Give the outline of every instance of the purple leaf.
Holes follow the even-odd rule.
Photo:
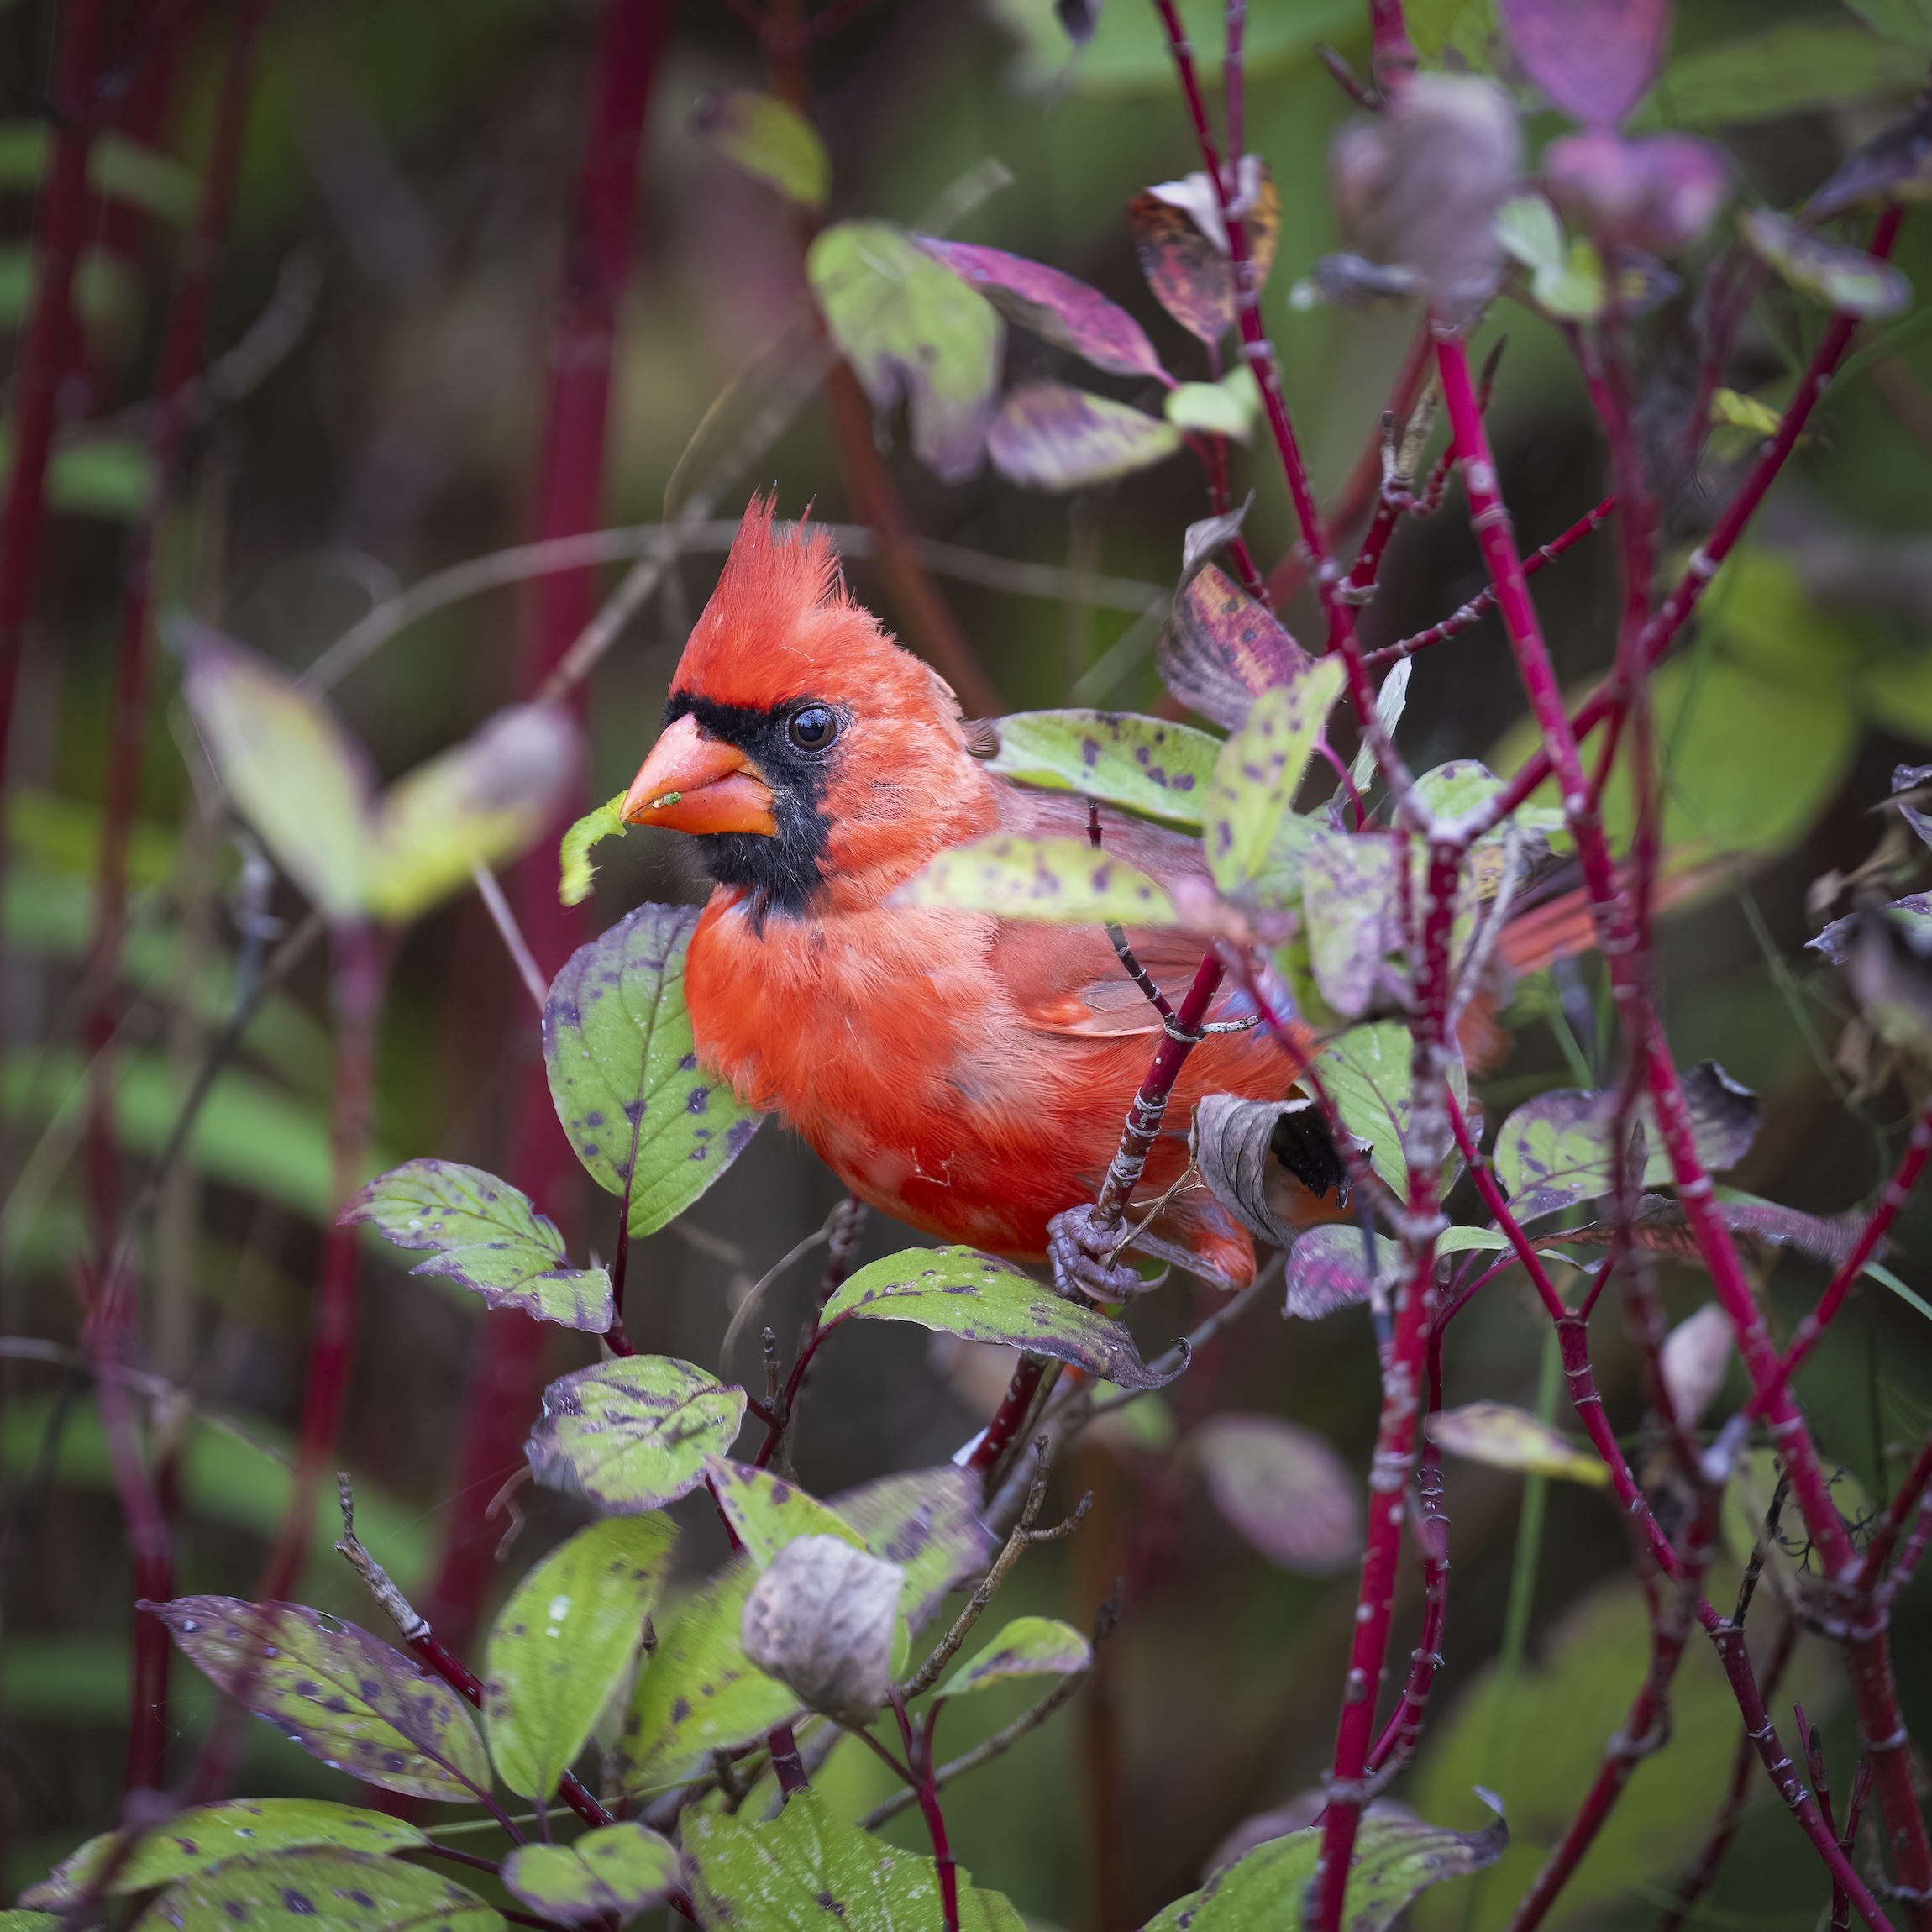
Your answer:
[[[1132,473],[1163,460],[1182,448],[1182,434],[1173,425],[1126,405],[1052,381],[1021,385],[1006,396],[993,420],[986,447],[994,465],[1008,478],[1027,487],[1047,491],[1066,491]]]
[[[1344,1224],[1328,1224],[1307,1231],[1295,1242],[1286,1263],[1284,1315],[1316,1320],[1346,1307],[1368,1301],[1372,1282],[1368,1269],[1368,1256],[1373,1252],[1379,1279],[1391,1279],[1397,1256],[1393,1244]]]
[[[1864,202],[1882,198],[1924,199],[1932,182],[1932,101],[1922,95],[1903,117],[1852,152],[1807,204],[1807,218],[1819,221]]]
[[[1167,688],[1192,711],[1230,731],[1240,728],[1254,699],[1267,689],[1294,682],[1314,661],[1263,606],[1245,594],[1216,567],[1201,570],[1177,598],[1169,622],[1156,647],[1157,664]]]
[[[1524,69],[1552,104],[1588,128],[1612,128],[1620,123],[1648,91],[1661,63],[1670,24],[1670,0],[1502,0],[1501,11],[1509,41]]]
[[[1558,207],[1601,244],[1633,248],[1664,258],[1678,255],[1704,233],[1730,192],[1729,171],[1720,150],[1693,137],[1675,133],[1630,140],[1602,129],[1553,141],[1544,155],[1545,183]]]
[[[995,248],[914,235],[916,244],[980,291],[1006,318],[1110,373],[1167,379],[1157,354],[1139,323],[1127,312],[1086,285],[1056,269]]]
[[[1932,801],[1932,787],[1927,787],[1926,781],[1932,777],[1932,765],[1908,766],[1895,766],[1891,781],[1892,802],[1908,827],[1924,843],[1932,846],[1932,816],[1918,808]]]
[[[312,1756],[381,1789],[446,1802],[469,1803],[491,1787],[491,1770],[482,1740],[463,1700],[431,1671],[360,1628],[287,1603],[252,1604],[227,1597],[200,1596],[139,1604],[167,1626],[179,1647],[216,1685]]]
[[[1895,927],[1912,950],[1922,957],[1932,953],[1932,894],[1914,894],[1881,909],[1887,921]],[[1845,966],[1851,958],[1854,937],[1865,915],[1856,913],[1829,923],[1815,938],[1807,942],[1808,948],[1818,950],[1834,965]]]
[[[1327,1575],[1352,1564],[1362,1547],[1362,1512],[1352,1471],[1335,1447],[1320,1434],[1272,1415],[1223,1414],[1210,1419],[1194,1431],[1183,1451],[1201,1466],[1210,1495],[1221,1514],[1243,1538],[1275,1564],[1296,1574]]]
[[[1195,177],[1138,194],[1127,203],[1127,213],[1142,269],[1153,295],[1176,321],[1205,343],[1217,343],[1235,323],[1232,273],[1224,242],[1204,231],[1200,220],[1207,218],[1220,234],[1218,204],[1208,217],[1208,186],[1204,175],[1194,192]],[[1252,206],[1243,216],[1243,228],[1258,287],[1266,283],[1279,236],[1280,196],[1263,169],[1256,176]]]
[[[997,1549],[997,1541],[979,1518],[979,1478],[968,1470],[949,1465],[887,1476],[829,1499],[830,1506],[861,1536],[873,1554],[901,1566],[906,1576],[900,1605],[909,1626],[916,1630],[932,1619],[951,1589],[983,1571]]]

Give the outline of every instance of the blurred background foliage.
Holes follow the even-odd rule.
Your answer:
[[[162,606],[181,607],[297,669],[376,605],[430,572],[526,538],[565,202],[578,158],[593,11],[584,0],[288,0],[271,12],[211,351],[252,344],[260,363],[199,426],[164,535]],[[0,1325],[6,1491],[0,1802],[12,1889],[113,1815],[128,1693],[129,1572],[69,1272],[84,1252],[79,979],[92,916],[125,520],[150,479],[123,414],[146,394],[181,223],[205,152],[228,12],[193,13],[172,106],[150,142],[96,160],[103,200],[81,280],[87,368],[62,398],[64,423],[12,753],[0,1021]],[[1665,927],[1669,1027],[1679,1063],[1717,1057],[1767,1105],[1741,1185],[1830,1213],[1867,1199],[1921,1094],[1846,1046],[1846,1006],[1829,969],[1805,951],[1810,882],[1866,857],[1891,768],[1932,744],[1932,335],[1923,305],[1868,333],[1689,647],[1659,681],[1673,843],[1749,856]],[[948,1797],[955,1845],[978,1881],[1049,1920],[1116,1932],[1194,1884],[1226,1833],[1315,1782],[1331,1741],[1354,1587],[1272,1567],[1211,1508],[1170,1446],[1211,1410],[1293,1416],[1365,1467],[1377,1403],[1367,1318],[1289,1325],[1264,1309],[1163,1396],[1082,1445],[1057,1486],[1091,1519],[1071,1541],[1029,1557],[1009,1600],[1084,1624],[1117,1576],[1126,1613],[1068,1717]],[[1048,0],[885,0],[814,44],[808,108],[832,161],[831,214],[912,222],[990,156],[1013,177],[955,231],[1091,281],[1143,321],[1170,368],[1205,375],[1200,349],[1146,296],[1121,206],[1194,162],[1152,9],[1113,0],[1077,60]],[[144,1257],[155,1441],[181,1446],[179,1588],[245,1592],[289,1492],[286,1462],[328,1189],[330,1015],[312,958],[253,1024],[217,1084]],[[1471,1929],[1499,1924],[1592,1775],[1641,1674],[1642,1625],[1627,1548],[1603,1493],[1557,1483],[1549,1494],[1525,1644],[1504,1643],[1524,1483],[1452,1463],[1449,1660],[1421,1758],[1395,1796],[1457,1824],[1479,1822],[1470,1785],[1495,1788],[1518,1837],[1505,1863],[1425,1897],[1419,1922]],[[803,302],[801,238],[790,210],[693,132],[706,92],[769,82],[762,54],[726,7],[687,3],[654,87],[635,265],[622,316],[608,490],[612,523],[654,522],[706,481]],[[124,1148],[152,1155],[191,1068],[260,966],[266,921],[298,917],[301,901],[210,807],[165,664],[143,778],[117,1121]],[[1746,196],[1788,207],[1918,87],[1932,32],[1914,0],[1684,0],[1669,66],[1639,119],[1719,139]],[[1251,0],[1248,145],[1268,159],[1283,197],[1268,320],[1315,478],[1331,494],[1372,433],[1414,323],[1288,302],[1290,286],[1336,244],[1323,169],[1328,136],[1352,109],[1313,50],[1367,58],[1357,0]],[[502,1172],[537,1030],[501,946],[473,895],[436,913],[402,944],[381,1042],[375,1166],[440,1154]],[[364,1537],[407,1589],[432,1576],[454,1499],[455,1446],[482,1318],[367,1249],[354,1378],[342,1456],[358,1478]],[[738,1301],[838,1197],[807,1154],[769,1130],[685,1218],[633,1256],[628,1326],[638,1346],[751,1375],[757,1321],[718,1364]],[[981,475],[947,487],[907,456],[902,424],[879,425],[916,532],[1148,588],[1172,585],[1183,528],[1205,512],[1186,458],[1070,499]],[[943,1458],[979,1423],[1003,1368],[889,1327],[848,1329],[822,1357],[796,1449],[816,1493]],[[1622,1926],[1654,1917],[1721,1788],[1738,1725],[1711,1658],[1695,1643],[1675,1703],[1675,1744],[1646,1766],[1558,1917]],[[390,779],[512,697],[520,592],[452,603],[401,632],[335,694]],[[1132,611],[957,580],[942,591],[1008,709],[1085,701],[1147,706],[1158,693]],[[1828,1457],[1880,1496],[1932,1419],[1932,1326],[1870,1281],[1801,1383]],[[1507,333],[1491,419],[1525,548],[1548,540],[1603,492],[1603,457],[1573,364],[1553,326],[1503,304],[1478,352]],[[595,675],[588,801],[623,788],[646,748],[716,555],[687,554]],[[1488,754],[1499,768],[1524,748],[1520,692],[1494,620],[1417,662],[1404,748],[1420,764]],[[0,327],[17,332],[30,291],[28,254],[54,8],[26,0],[0,9]],[[1767,1792],[1696,1923],[1793,1931],[1814,1923],[1819,1876]],[[1381,644],[1446,614],[1481,585],[1478,559],[1455,514],[1402,528],[1364,622]],[[1514,1055],[1483,1092],[1491,1116],[1591,1059],[1594,969],[1521,989]],[[1541,1328],[1509,1278],[1452,1331],[1447,1397],[1537,1400]],[[1606,662],[1614,626],[1611,538],[1586,542],[1536,585],[1560,667],[1580,680]],[[724,499],[774,484],[781,512],[858,520],[822,402],[812,402]],[[701,885],[672,846],[644,833],[600,853],[598,923]],[[1821,317],[1774,289],[1746,335],[1739,389],[1776,407]],[[1498,58],[1490,0],[1424,0],[1409,10],[1425,58],[1486,67]],[[1683,301],[1648,323],[1648,409],[1679,414],[1695,370]],[[1906,1709],[1932,1720],[1932,1593],[1921,1577],[1895,1638]],[[1667,507],[1686,548],[1750,447],[1730,431]],[[244,1788],[341,1794],[333,1779],[255,1725]],[[1798,1673],[1847,1786],[1856,1750],[1835,1665],[1821,1647]],[[1633,1357],[1607,1297],[1593,1335],[1599,1380],[1621,1428],[1641,1415]],[[581,1518],[566,1500],[525,1490],[501,1587]],[[1264,562],[1294,535],[1273,460],[1236,454]],[[297,1596],[373,1621],[321,1526]],[[586,1187],[541,1205],[607,1256],[613,1205]],[[1932,1206],[1900,1222],[1893,1265],[1932,1299]],[[1764,1289],[1784,1331],[1821,1284],[1800,1258],[1767,1266]],[[853,1814],[885,1794],[874,1762],[845,1751],[825,1775]],[[774,1289],[762,1316],[785,1335],[811,1294],[803,1265]],[[954,1748],[1024,1701],[1019,1688],[961,1708]],[[722,1548],[707,1510],[683,1505],[691,1577]],[[1932,223],[1907,220],[1898,260],[1932,289]],[[1135,1311],[1160,1340],[1186,1323],[1182,1288]],[[1055,374],[1064,359],[1031,336],[1011,342],[1018,373]],[[546,1372],[591,1359],[589,1338],[548,1330]],[[182,1672],[185,1764],[210,1693]],[[858,591],[899,627],[890,585],[855,559]],[[1673,1316],[1705,1298],[1686,1268],[1667,1272]],[[1393,1656],[1405,1659],[1420,1607],[1407,1580]],[[1185,8],[1205,56],[1219,7]]]

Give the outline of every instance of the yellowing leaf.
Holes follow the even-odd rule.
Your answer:
[[[728,88],[701,102],[696,119],[696,130],[706,144],[744,171],[767,183],[790,201],[809,208],[822,207],[830,193],[832,170],[829,156],[816,129],[796,108],[776,96],[747,88]]]
[[[1525,1473],[1537,1473],[1600,1487],[1609,1480],[1609,1470],[1595,1455],[1578,1451],[1567,1436],[1523,1410],[1497,1402],[1480,1402],[1437,1413],[1425,1425],[1428,1436],[1445,1450],[1466,1459]]]

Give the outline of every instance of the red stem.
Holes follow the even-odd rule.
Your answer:
[[[943,1932],[959,1932],[958,1876],[932,1772],[932,1731],[939,1705],[933,1706],[916,1734],[907,1714],[903,1698],[895,1689],[889,1699],[899,1727],[919,1807],[931,1835],[940,1887]]]
[[[34,301],[14,367],[11,461],[4,508],[0,510],[0,775],[4,774],[22,646],[45,513],[45,481],[56,422],[60,391],[76,354],[78,333],[71,302],[74,276],[85,239],[88,158],[96,126],[95,89],[102,59],[106,9],[103,0],[66,0],[60,10],[55,69],[50,108],[50,134],[34,255]]]
[[[631,270],[643,123],[670,16],[669,0],[602,0],[590,70],[585,143],[571,208],[549,356],[549,380],[533,521],[536,540],[577,535],[601,526],[610,391],[619,303]],[[482,1514],[487,1500],[521,1461],[522,1442],[540,1395],[544,1331],[523,1315],[506,1313],[486,1316],[462,1428],[451,1521],[431,1601],[437,1624],[466,1641],[493,1571],[496,1535]],[[533,1059],[519,1084],[509,1178],[556,1219],[559,1196],[578,1180],[578,1163],[556,1119],[543,1064]],[[538,969],[554,975],[585,935],[583,913],[561,906],[554,888],[556,840],[582,805],[571,802],[512,874],[508,892]],[[522,696],[535,694],[595,612],[596,573],[586,569],[537,579],[527,602],[517,683]]]

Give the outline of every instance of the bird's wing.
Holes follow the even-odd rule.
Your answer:
[[[1126,971],[1101,928],[1002,921],[993,950],[993,970],[1029,1024],[1045,1032],[1094,1037],[1158,1034],[1162,1017]],[[1182,836],[1103,808],[1100,814],[1101,848],[1167,885],[1186,875],[1206,875],[1198,843]],[[1002,789],[1000,830],[1022,837],[1088,837],[1089,804],[1075,795],[1009,786]],[[1126,934],[1136,958],[1172,1005],[1178,1006],[1202,960],[1201,941],[1175,931],[1135,929]],[[1210,1016],[1230,1018],[1242,995],[1225,991]]]

